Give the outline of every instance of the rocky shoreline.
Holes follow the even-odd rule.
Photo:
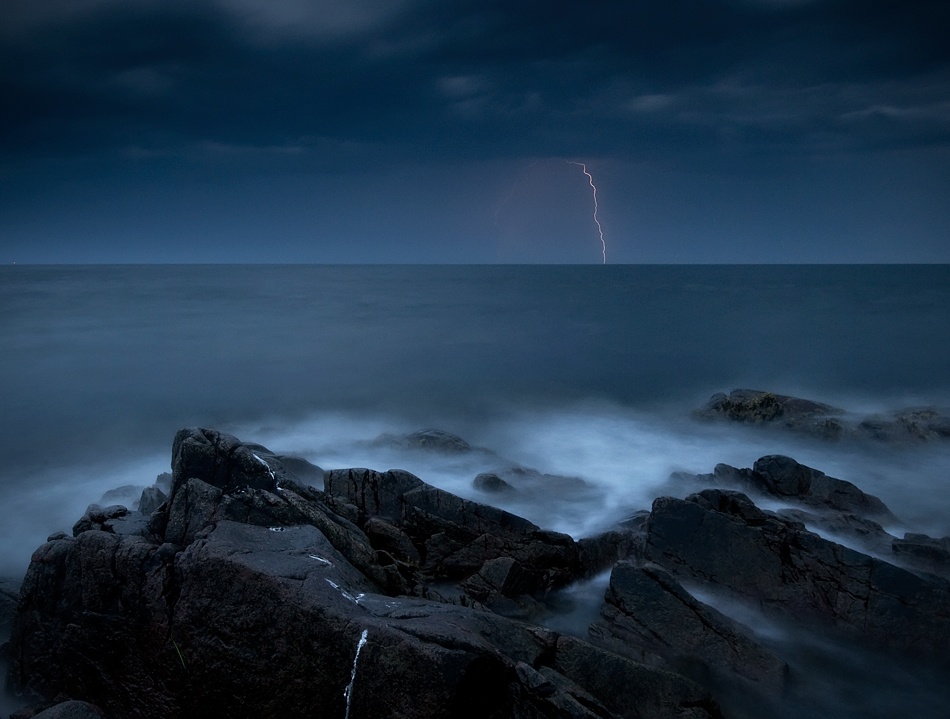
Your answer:
[[[92,505],[69,534],[57,533],[37,549],[18,593],[15,586],[0,585],[0,621],[10,621],[8,686],[27,706],[14,717],[187,717],[210,713],[236,716],[443,717],[714,717],[792,716],[811,705],[812,669],[776,633],[806,632],[851,652],[865,652],[929,671],[942,671],[950,654],[950,538],[888,534],[894,516],[879,498],[785,456],[763,456],[750,469],[718,465],[710,474],[674,476],[685,497],[663,497],[609,532],[579,539],[545,529],[515,514],[453,495],[401,470],[344,469],[328,471],[210,429],[179,430],[172,445],[172,473],[144,491],[136,507]],[[602,577],[610,573],[597,618],[579,634],[552,629],[567,588]],[[517,483],[570,482],[576,480],[519,470],[475,478],[485,493],[516,491]],[[431,430],[385,441],[437,451],[477,451],[455,436]]]

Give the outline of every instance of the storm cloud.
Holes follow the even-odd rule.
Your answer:
[[[642,164],[672,172],[711,172],[742,176],[812,163],[849,163],[884,152],[911,177],[925,175],[945,191],[948,172],[934,178],[932,164],[921,170],[919,157],[945,156],[950,134],[950,58],[942,32],[950,23],[950,9],[934,0],[909,5],[888,0],[673,0],[669,2],[438,2],[427,0],[332,2],[227,0],[41,1],[4,6],[0,28],[0,78],[5,104],[0,116],[0,181],[31,197],[60,191],[43,185],[51,176],[89,179],[106,187],[122,173],[183,177],[196,171],[246,177],[265,170],[288,176],[394,171],[406,163],[448,165],[498,162],[510,179],[521,164],[538,158],[593,157],[602,163]],[[0,216],[17,228],[36,225],[9,207],[0,207]]]

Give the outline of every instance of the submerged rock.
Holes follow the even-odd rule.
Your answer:
[[[381,435],[371,443],[376,446],[384,446],[399,449],[415,449],[433,451],[446,454],[467,454],[475,450],[465,439],[444,430],[430,428],[403,435],[398,435],[387,433]]]

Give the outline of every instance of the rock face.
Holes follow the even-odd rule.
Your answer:
[[[36,551],[24,581],[12,635],[10,681],[17,690],[92,702],[110,717],[271,716],[412,717],[712,717],[720,713],[709,692],[687,678],[578,639],[503,616],[533,614],[549,591],[602,568],[629,549],[629,532],[622,531],[577,543],[567,536],[545,531],[517,516],[455,497],[401,471],[344,470],[327,473],[323,492],[306,485],[272,453],[208,429],[179,431],[173,446],[173,478],[168,500],[148,515],[91,507],[70,536],[56,536]]]
[[[704,682],[714,679],[720,683],[740,683],[742,691],[759,691],[773,698],[782,696],[789,671],[785,662],[758,644],[752,637],[752,631],[697,600],[682,587],[672,574],[656,565],[622,561],[612,571],[600,622],[591,627],[593,634],[621,653],[646,662],[657,656],[661,663]]]
[[[168,490],[147,489],[138,504],[150,513],[92,504],[67,535],[59,532],[37,550],[18,594],[8,650],[10,686],[38,699],[57,697],[60,715],[154,718],[212,715],[436,718],[461,717],[533,719],[634,717],[696,719],[721,716],[720,703],[737,716],[794,716],[778,710],[784,701],[803,701],[802,674],[787,646],[768,639],[730,610],[739,605],[786,627],[818,629],[827,640],[934,662],[950,655],[950,540],[912,534],[892,538],[879,522],[893,518],[884,503],[853,485],[779,455],[766,455],[746,470],[719,464],[713,473],[679,478],[708,486],[683,498],[662,497],[609,532],[580,539],[546,530],[515,514],[450,494],[403,470],[324,470],[212,430],[191,428],[176,434]],[[609,569],[610,580],[588,635],[570,636],[542,626],[565,586],[584,580],[601,587]],[[848,536],[869,550],[865,553],[819,536],[812,528]],[[772,513],[754,504],[758,497],[794,507]]]
[[[768,611],[792,620],[821,626],[851,640],[883,648],[939,657],[950,653],[950,583],[940,578],[917,574],[833,542],[806,530],[803,524],[757,508],[744,493],[709,488],[684,500],[666,497],[655,500],[647,526],[646,557],[679,575],[704,582],[764,607]]]
[[[680,479],[687,478],[695,482],[737,488],[752,494],[793,502],[817,510],[849,513],[881,520],[894,520],[891,512],[879,498],[864,492],[852,483],[827,476],[823,472],[801,464],[789,457],[781,455],[767,455],[757,460],[751,469],[740,469],[724,464],[716,465],[712,474],[691,476],[679,474]]]
[[[888,413],[865,416],[852,416],[844,410],[810,400],[760,390],[736,389],[727,394],[721,393],[714,394],[703,408],[694,411],[694,417],[710,420],[721,420],[783,428],[825,439],[836,440],[870,440],[893,443],[945,440],[950,438],[950,413],[935,407],[921,407],[907,408]]]

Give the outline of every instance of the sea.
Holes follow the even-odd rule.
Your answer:
[[[33,552],[53,531],[68,531],[90,503],[134,503],[136,495],[170,467],[171,441],[179,427],[213,427],[281,453],[302,456],[325,469],[344,467],[403,468],[436,485],[484,503],[500,500],[473,487],[473,477],[503,462],[580,480],[589,492],[558,489],[504,494],[502,506],[546,527],[581,537],[606,529],[663,495],[694,491],[669,479],[674,472],[708,473],[719,462],[747,468],[763,454],[785,454],[881,497],[899,519],[889,530],[950,537],[950,442],[909,444],[835,443],[752,427],[699,421],[693,415],[714,393],[749,387],[808,398],[846,409],[856,416],[917,406],[950,407],[950,265],[448,266],[174,265],[22,266],[0,266],[0,576],[22,576]],[[452,456],[408,451],[374,439],[427,428],[451,432],[484,451]],[[882,689],[861,716],[889,716]],[[893,699],[905,707],[912,690],[901,684]],[[576,588],[578,596],[602,594],[602,584]]]

